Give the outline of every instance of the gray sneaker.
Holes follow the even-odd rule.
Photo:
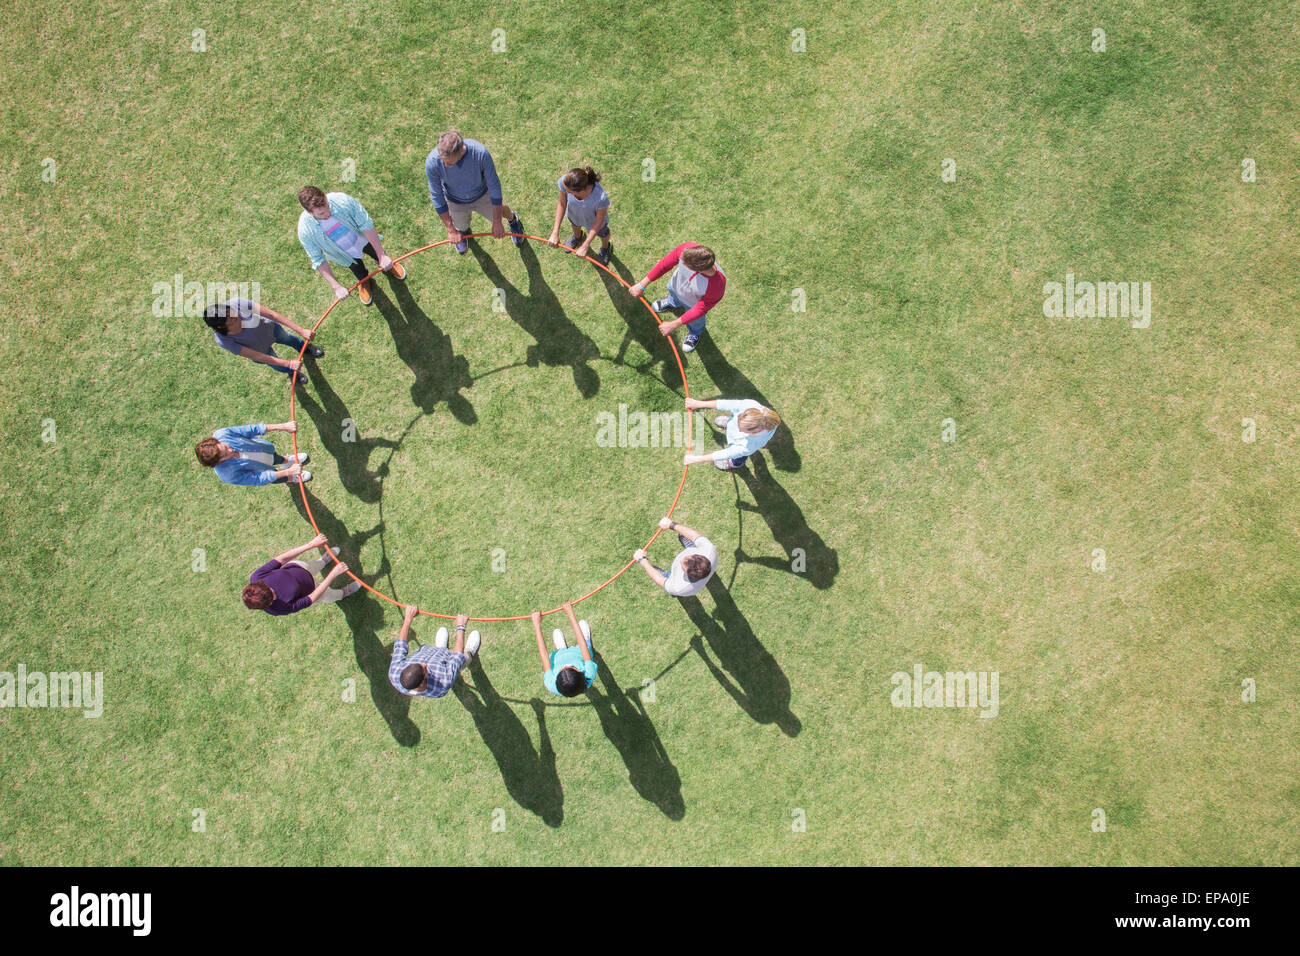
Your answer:
[[[672,308],[671,301],[669,298],[665,297],[654,301],[652,304],[653,311],[657,313],[662,313]]]
[[[688,334],[685,339],[681,347],[683,353],[690,353],[695,350],[701,338],[701,335]]]

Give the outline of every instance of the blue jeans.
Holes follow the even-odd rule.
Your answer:
[[[707,313],[694,320],[685,324],[690,336],[699,336],[705,331],[706,325]],[[676,299],[671,290],[668,290],[667,297],[672,308],[684,310],[690,308]]]
[[[278,323],[274,323],[274,344],[289,346],[296,351],[301,350],[304,344],[301,339],[289,333]],[[280,373],[289,374],[290,370],[286,368],[276,365],[269,366]]]

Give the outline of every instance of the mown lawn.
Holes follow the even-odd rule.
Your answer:
[[[237,2],[4,4],[0,65],[0,316],[1,669],[102,671],[105,713],[0,708],[0,864],[500,863],[1283,864],[1297,861],[1297,437],[1297,60],[1292,3],[1049,3],[589,3],[574,17],[539,3],[302,5]],[[594,628],[602,673],[589,697],[566,702],[544,692],[528,623],[485,624],[482,661],[447,699],[408,701],[385,681],[399,610],[367,595],[281,620],[244,610],[237,593],[257,564],[312,535],[295,492],[227,487],[196,465],[191,446],[215,427],[288,417],[284,379],[219,351],[198,318],[155,314],[156,282],[258,282],[265,304],[311,325],[332,300],[295,241],[296,190],[307,182],[360,197],[395,254],[444,238],[424,185],[423,158],[449,125],[488,144],[529,233],[549,233],[557,175],[583,159],[605,174],[618,273],[630,282],[688,237],[714,247],[730,282],[703,347],[684,361],[692,395],[763,398],[790,426],[740,476],[692,468],[675,515],[718,543],[722,568],[700,601],[668,599],[635,568],[578,607]],[[376,307],[346,301],[320,327],[325,355],[299,408],[300,447],[312,454],[311,511],[354,568],[385,594],[446,614],[519,615],[589,592],[647,539],[678,487],[681,448],[601,447],[598,415],[680,409],[681,377],[648,312],[602,271],[549,248],[483,239],[463,258],[444,245],[411,257],[404,287],[379,279]],[[891,707],[891,674],[923,670],[998,673],[999,712]],[[1044,318],[1042,287],[1077,280],[1151,283],[1153,318]]]

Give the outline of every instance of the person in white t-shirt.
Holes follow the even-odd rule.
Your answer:
[[[650,563],[643,548],[634,553],[633,558],[645,571],[652,581],[674,597],[693,597],[703,590],[717,569],[717,550],[713,543],[696,530],[677,523],[665,516],[659,523],[660,528],[677,532],[679,541],[685,549],[677,555],[667,572]]]

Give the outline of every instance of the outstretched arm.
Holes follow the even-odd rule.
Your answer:
[[[345,563],[337,562],[330,570],[311,593],[308,600],[310,605],[314,605],[325,593],[329,589],[335,578],[348,572],[348,567]]]
[[[535,632],[538,651],[542,660],[544,672],[549,672],[551,668],[550,658],[547,652],[540,622],[541,618],[540,612],[534,611],[531,616]]]
[[[273,321],[288,329],[306,341],[310,341],[314,336],[314,332],[306,329],[294,322],[286,316],[282,315],[263,305],[258,304],[254,306],[256,313]]]
[[[336,298],[340,299],[346,299],[349,294],[348,288],[344,286],[336,279],[328,262],[322,261],[322,264],[318,267],[317,271],[327,282],[335,292]]]
[[[607,214],[604,208],[596,210],[594,225],[587,232],[582,243],[574,250],[574,254],[580,257],[586,256],[592,243],[596,236],[604,226],[604,221]]]
[[[639,549],[634,553],[633,558],[642,568],[656,585],[662,587],[666,581],[666,576],[652,565],[650,563],[647,558],[644,550]]]
[[[397,639],[399,643],[409,641],[409,633],[411,624],[418,613],[418,609],[416,605],[408,605],[405,610],[403,622]]]
[[[693,543],[701,534],[690,527],[678,523],[669,518],[665,517],[658,523],[661,529],[674,531],[680,535]]]
[[[567,602],[562,606],[572,626],[576,639],[578,645],[584,661],[592,660],[590,651],[585,636],[581,630],[573,610],[572,604]]]
[[[718,409],[718,400],[701,400],[689,397],[684,400],[687,410],[710,409]]]
[[[267,353],[261,353],[241,345],[237,354],[261,364],[271,365],[296,371],[301,367],[301,361],[297,358],[289,360]]]
[[[275,560],[282,564],[295,559],[300,555],[314,548],[320,547],[326,544],[328,540],[324,534],[319,534],[307,543],[290,549],[282,554],[276,556]]]
[[[372,229],[364,230],[363,235],[378,255],[378,264],[381,269],[386,270],[392,267],[392,259],[386,253],[376,229]]]
[[[561,190],[558,198],[557,203],[552,232],[548,240],[549,245],[557,248],[559,244],[558,240],[559,232],[562,220],[567,207],[567,191]]]

